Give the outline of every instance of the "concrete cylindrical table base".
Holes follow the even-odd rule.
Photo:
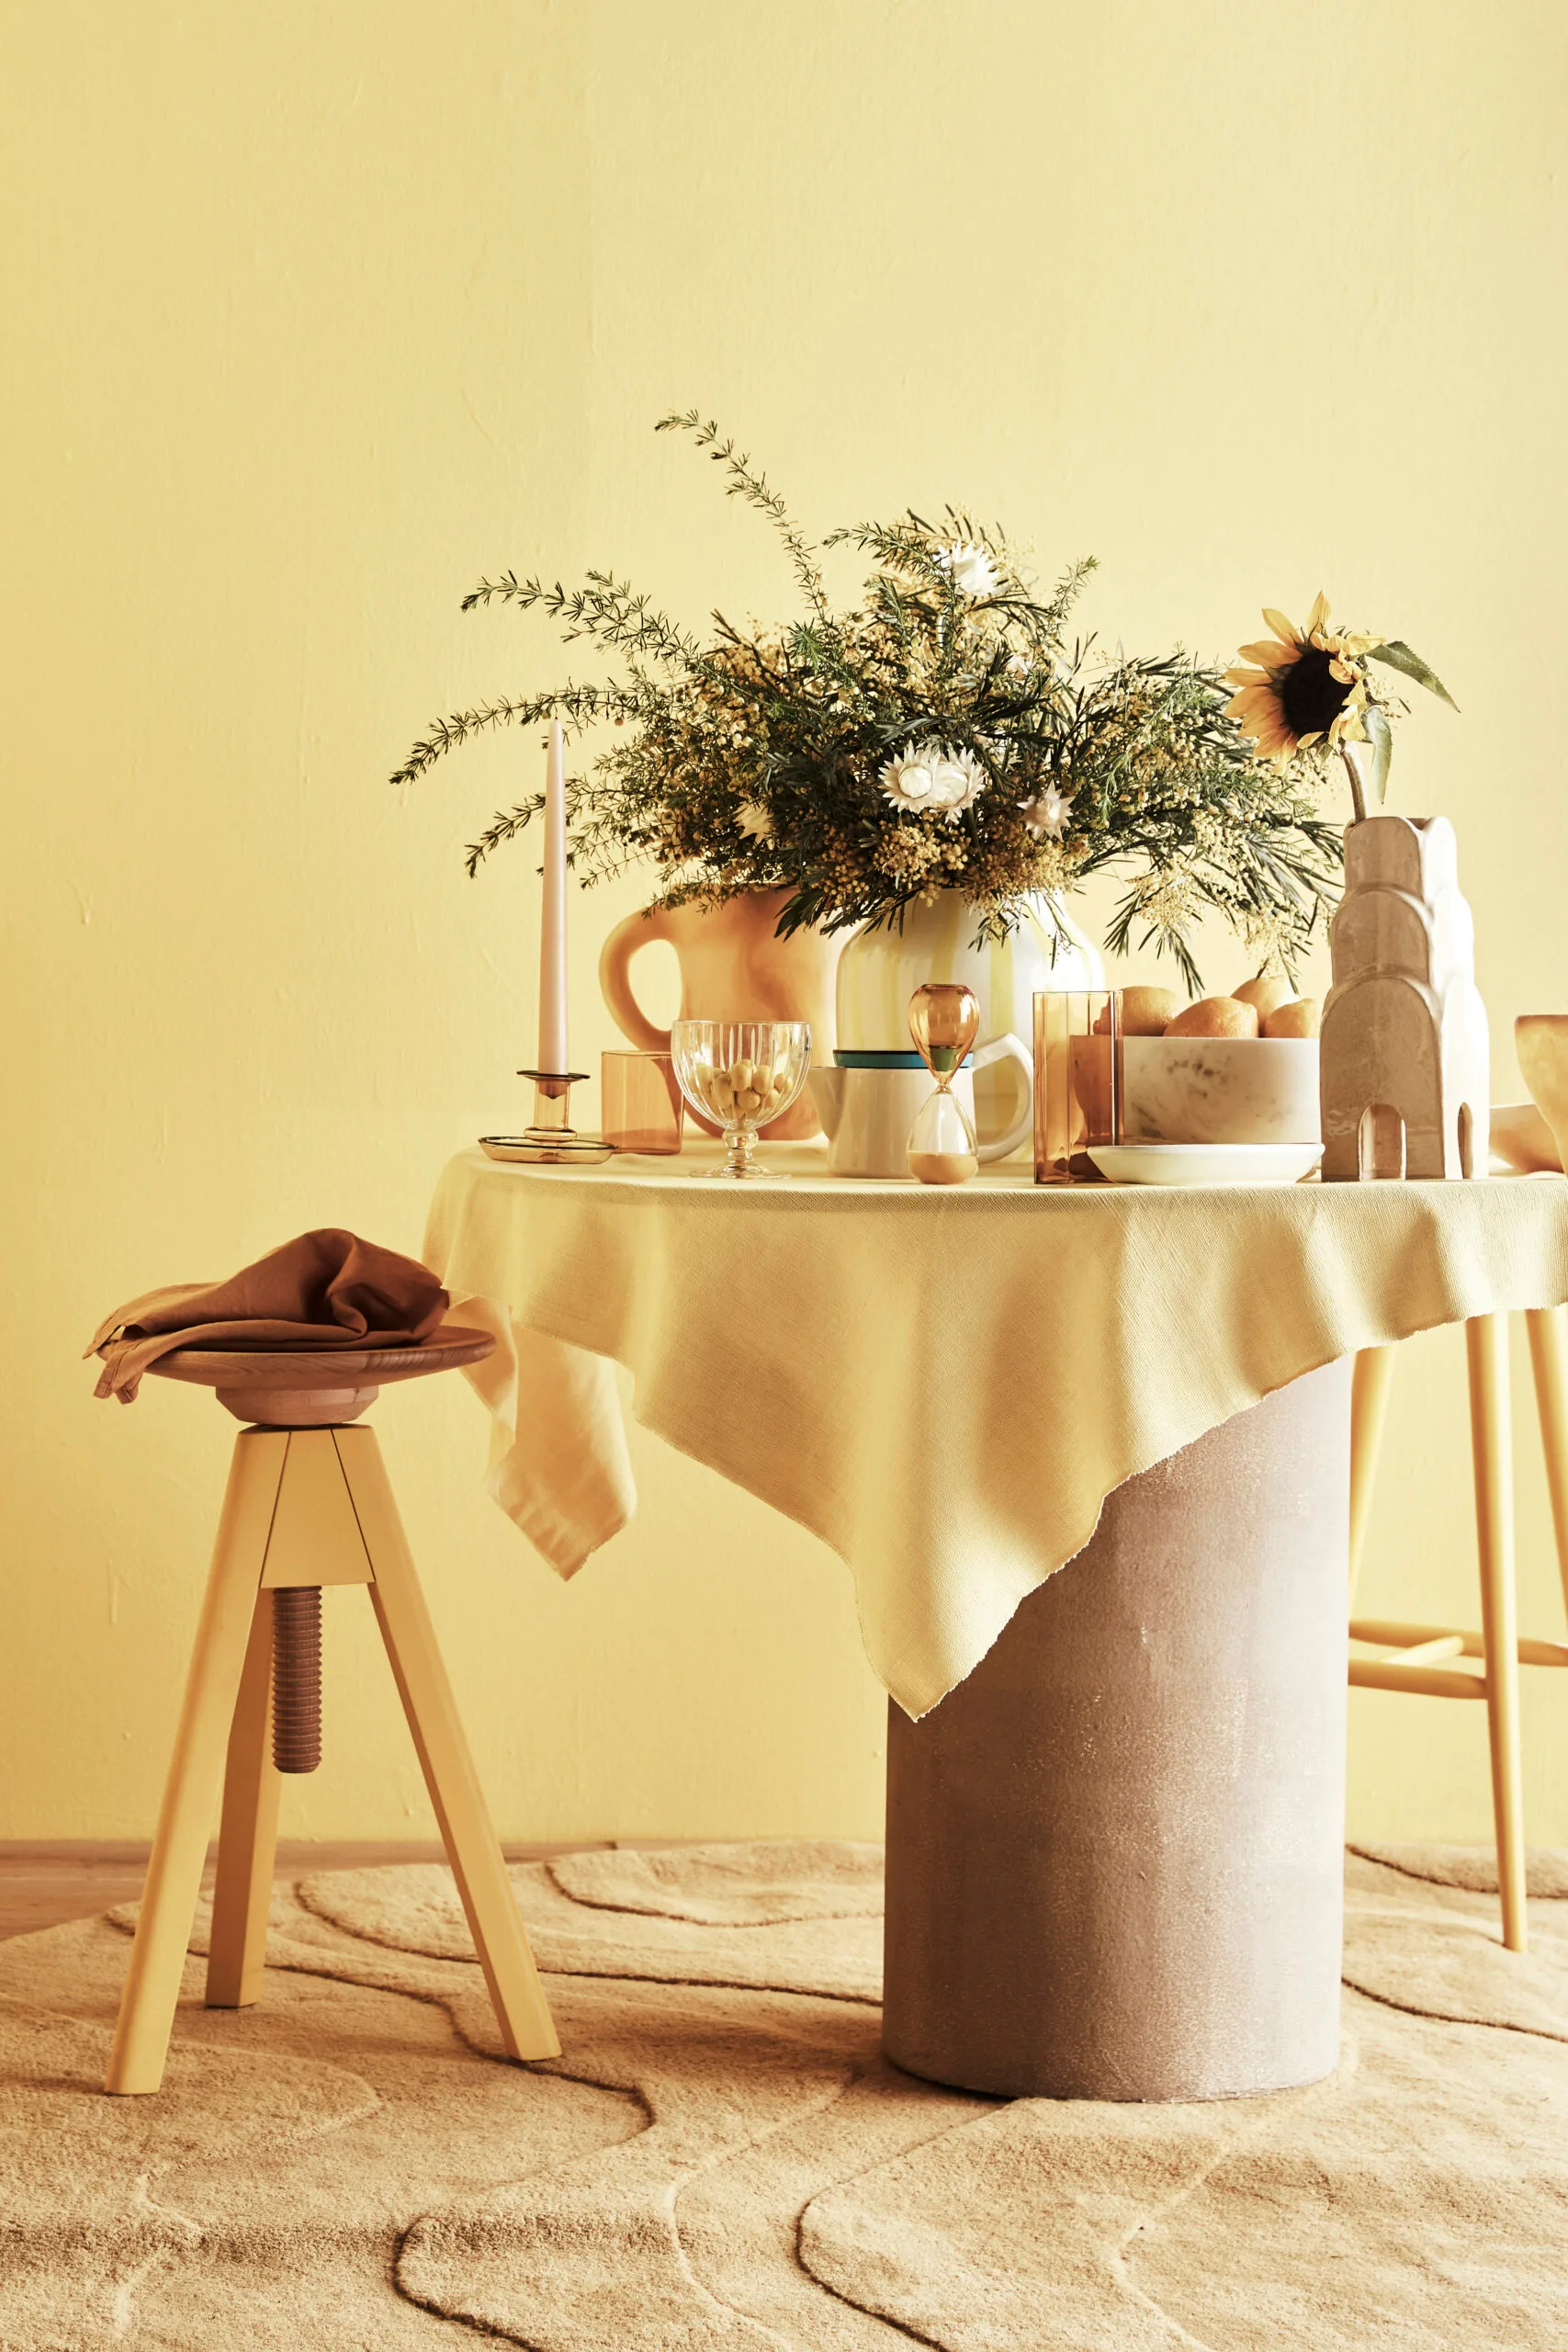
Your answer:
[[[889,1709],[885,2049],[916,2075],[984,2092],[1134,2100],[1194,2099],[1259,2093],[1319,2079],[1337,2064],[1342,1895],[1350,1364],[1346,1361],[1302,1378],[1114,1491],[1087,1549],[1028,1599],[976,1671],[919,1724]]]

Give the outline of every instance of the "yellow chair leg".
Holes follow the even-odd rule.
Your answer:
[[[1356,1354],[1352,1385],[1349,1532],[1349,1600],[1353,1608],[1363,1554],[1396,1349],[1391,1345],[1364,1350]]]
[[[1469,1320],[1466,1332],[1495,1836],[1504,1945],[1521,1953],[1528,1948],[1509,1403],[1507,1316],[1496,1314]]]
[[[234,2007],[251,2005],[260,1998],[275,1862],[281,1778],[273,1763],[270,1749],[274,1593],[264,1589],[256,1593],[251,1634],[228,1747],[206,1991],[208,2007]]]
[[[1568,1349],[1564,1336],[1568,1309],[1561,1306],[1526,1312],[1540,1432],[1565,1608],[1568,1611]]]
[[[156,2091],[162,2080],[230,1729],[248,1646],[271,1523],[289,1441],[285,1431],[246,1430],[236,1441],[220,1529],[188,1673],[180,1720],[152,1853],[105,2088],[113,2094],[141,2095]]]
[[[558,2055],[559,2045],[493,1828],[491,1823],[374,1433],[363,1425],[333,1432],[372,1569],[371,1598],[505,2046],[515,2059],[531,2060]]]

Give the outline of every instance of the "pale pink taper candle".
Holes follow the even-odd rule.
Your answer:
[[[551,723],[546,785],[538,1043],[537,1069],[547,1074],[564,1073],[568,1069],[567,1005],[567,837],[564,764],[564,734],[558,719]]]

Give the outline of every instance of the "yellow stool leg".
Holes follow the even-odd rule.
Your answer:
[[[1371,1498],[1386,1413],[1395,1351],[1393,1345],[1361,1350],[1355,1358],[1352,1386],[1349,1532],[1349,1600],[1353,1608],[1370,1517]]]
[[[281,1779],[272,1761],[269,1744],[274,1604],[270,1589],[256,1594],[251,1634],[228,1747],[206,1992],[208,2007],[234,2007],[251,2005],[260,1998],[275,1861]]]
[[[1471,1319],[1466,1326],[1475,1497],[1496,1848],[1504,1945],[1520,1952],[1528,1948],[1508,1371],[1508,1319],[1505,1313]]]
[[[1543,1453],[1565,1609],[1568,1605],[1568,1348],[1563,1336],[1568,1309],[1562,1306],[1528,1311],[1526,1316]]]
[[[285,1431],[245,1430],[238,1437],[152,1854],[106,2085],[110,2093],[147,2094],[159,2088],[177,2001],[227,1742],[251,1633],[270,1527],[288,1444]]]
[[[558,2055],[559,2044],[477,1777],[373,1430],[362,1425],[333,1432],[373,1572],[372,1600],[505,2046],[519,2060]]]

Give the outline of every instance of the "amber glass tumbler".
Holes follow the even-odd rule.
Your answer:
[[[669,1054],[613,1050],[602,1055],[602,1130],[605,1140],[621,1152],[668,1156],[681,1151],[685,1109]]]

